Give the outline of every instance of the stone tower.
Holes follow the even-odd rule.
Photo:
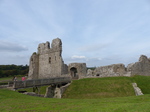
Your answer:
[[[65,74],[67,74],[67,65],[65,65],[61,55],[62,53],[62,43],[60,39],[58,38],[55,39],[54,38],[51,45],[51,47],[49,42],[39,44],[38,48],[38,52],[33,53],[30,59],[29,70],[28,79],[41,79],[55,77],[59,77]]]

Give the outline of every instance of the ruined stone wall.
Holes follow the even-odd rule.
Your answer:
[[[146,55],[141,55],[141,57],[140,57],[138,62],[132,63],[127,66],[127,69],[124,64],[115,64],[106,66],[98,67],[93,71],[88,72],[88,75],[91,74],[90,72],[94,73],[91,76],[107,77],[118,76],[128,76],[137,75],[141,75],[150,76],[150,59],[145,56]]]
[[[86,63],[70,63],[68,67],[68,70],[69,74],[72,78],[73,79],[79,79],[86,76],[87,72],[87,70]]]
[[[61,55],[62,53],[62,43],[60,39],[58,38],[57,38],[53,40],[51,45],[51,47],[49,42],[39,44],[38,48],[38,52],[33,54],[31,57],[30,61],[29,70],[29,75],[28,73],[29,79],[41,79],[45,78],[58,77],[64,74],[66,74],[67,70],[66,71],[67,67],[64,63]]]
[[[105,77],[121,76],[123,76],[127,73],[126,70],[126,69],[124,64],[114,64],[112,65],[105,66],[99,67],[97,67],[94,71],[94,76]]]
[[[30,58],[29,68],[28,79],[38,79],[38,73],[39,69],[38,71],[39,67],[39,56],[35,51]]]
[[[140,57],[138,62],[134,63],[128,65],[127,70],[128,71],[132,74],[130,75],[141,75],[150,76],[150,59],[146,58],[148,57],[144,55],[140,55],[142,56]]]
[[[52,45],[48,42],[39,44],[37,54],[35,51],[32,55],[30,59],[29,70],[28,79],[39,79],[55,77],[59,77],[69,72],[69,77],[70,75],[73,79],[77,79],[85,77],[96,77],[94,76],[103,77],[122,76],[141,75],[143,75],[150,76],[150,59],[143,55],[140,57],[138,62],[130,64],[126,68],[124,64],[115,64],[106,66],[98,67],[94,70],[88,70],[88,72],[87,73],[86,63],[73,63],[69,64],[69,68],[66,64],[65,65],[61,55],[62,53],[62,43],[60,39],[58,38],[57,38],[52,41]]]

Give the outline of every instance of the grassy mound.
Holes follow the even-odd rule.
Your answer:
[[[145,76],[135,75],[137,76],[129,77],[114,77],[96,78],[91,78],[76,80],[75,79],[69,87],[68,87],[63,96],[63,98],[73,98],[77,99],[96,98],[100,98],[117,97],[130,96],[134,96],[135,94],[132,85],[132,83],[136,82],[137,84],[141,89],[144,94],[150,94],[150,76]]]
[[[68,87],[63,96],[63,98],[76,98],[80,99],[93,98],[100,98],[115,97],[132,96],[136,95],[135,94],[132,85],[132,81],[130,77],[108,77],[106,78],[91,78],[76,80],[75,79],[69,87]]]

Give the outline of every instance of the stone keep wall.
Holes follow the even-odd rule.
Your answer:
[[[87,72],[87,70],[86,63],[70,63],[68,67],[68,70],[69,74],[72,78],[73,79],[79,79],[86,76]]]
[[[94,76],[105,77],[121,76],[124,76],[126,73],[126,69],[124,64],[115,64],[106,66],[98,67],[94,70]]]
[[[60,39],[58,38],[57,38],[52,41],[51,47],[50,48],[50,43],[48,42],[39,44],[38,48],[38,52],[37,53],[33,53],[33,54],[30,59],[29,72],[28,76],[30,80],[31,79],[41,79],[45,78],[58,77],[64,74],[67,74],[67,69],[68,69],[66,65],[64,63],[61,55],[62,53],[62,43]]]
[[[39,57],[37,53],[35,51],[30,58],[29,69],[28,78],[31,79],[38,79],[38,75],[39,63]]]
[[[141,57],[140,57],[138,62],[134,63],[128,65],[127,70],[128,71],[132,74],[130,75],[141,75],[150,76],[150,59],[148,59],[145,55],[141,55]]]

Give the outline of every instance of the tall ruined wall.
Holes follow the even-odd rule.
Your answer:
[[[99,67],[97,67],[94,71],[94,76],[105,77],[121,76],[123,76],[127,73],[126,70],[126,69],[124,64],[114,64],[112,65],[105,66]]]
[[[30,58],[29,69],[28,78],[31,79],[37,79],[38,77],[39,61],[39,56],[35,51]]]
[[[51,47],[49,42],[39,44],[38,49],[38,51],[36,55],[34,54],[30,57],[33,58],[37,58],[34,60],[30,60],[29,71],[29,79],[40,79],[54,77],[58,77],[64,74],[66,74],[67,68],[67,67],[64,63],[61,55],[62,51],[62,43],[60,39],[58,38],[57,38],[53,40],[51,45]]]
[[[148,59],[145,55],[141,55],[141,57],[140,57],[138,62],[134,63],[128,65],[127,70],[130,71],[131,75],[141,75],[150,76],[150,59]]]

